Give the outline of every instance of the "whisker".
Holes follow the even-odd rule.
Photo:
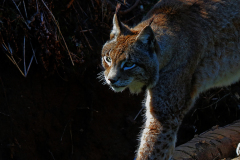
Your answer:
[[[98,75],[97,78],[97,80],[98,78],[100,83],[101,81],[103,85],[107,85],[107,83],[105,79],[104,72],[105,71],[102,71],[97,74]]]

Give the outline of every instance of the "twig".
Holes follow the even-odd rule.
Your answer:
[[[28,25],[26,21],[23,17],[23,15],[22,15],[20,10],[16,4],[14,0],[11,1],[14,3],[14,4],[19,13],[24,21],[24,22],[29,30],[30,29],[31,29]]]
[[[59,26],[57,21],[52,13],[47,6],[43,0],[41,0],[44,5],[50,14],[51,14],[52,18],[53,19],[55,23],[62,38],[64,43],[67,50],[72,63],[74,66],[74,63],[70,52],[68,48],[64,38],[62,34]]]

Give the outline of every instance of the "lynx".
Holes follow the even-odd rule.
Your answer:
[[[102,50],[102,64],[105,70],[104,75],[106,83],[116,92],[120,92],[128,88],[131,93],[138,93],[146,89],[146,97],[145,101],[146,111],[146,120],[143,130],[141,134],[140,143],[135,160],[170,160],[174,151],[177,132],[185,114],[190,110],[199,94],[211,88],[225,86],[237,82],[240,78],[240,0],[160,0],[147,14],[139,24],[134,27],[130,27],[122,23],[118,18],[116,13],[113,18],[113,28],[110,35],[110,40],[105,43]]]

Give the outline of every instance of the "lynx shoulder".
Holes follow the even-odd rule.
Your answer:
[[[127,88],[133,93],[141,92],[143,88],[147,88],[146,107],[146,120],[140,141],[139,149],[137,153],[137,160],[156,159],[166,160],[171,158],[175,148],[176,136],[178,129],[184,116],[193,105],[195,100],[199,94],[211,88],[229,85],[238,81],[240,77],[240,0],[160,0],[148,13],[139,24],[134,27],[130,27],[120,22],[116,14],[113,16],[113,28],[110,35],[110,40],[105,43],[102,50],[102,64],[105,69],[104,76],[107,84],[116,92],[122,91]]]

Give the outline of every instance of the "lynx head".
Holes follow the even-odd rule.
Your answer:
[[[150,26],[146,26],[140,31],[135,30],[128,27],[120,22],[115,13],[113,20],[113,28],[110,35],[110,40],[105,43],[102,50],[102,64],[105,69],[104,74],[105,79],[107,83],[113,90],[117,92],[122,91],[128,87],[132,93],[139,93],[145,85],[148,88],[155,86],[159,76],[159,65],[157,55],[156,47],[157,43],[153,32]]]

